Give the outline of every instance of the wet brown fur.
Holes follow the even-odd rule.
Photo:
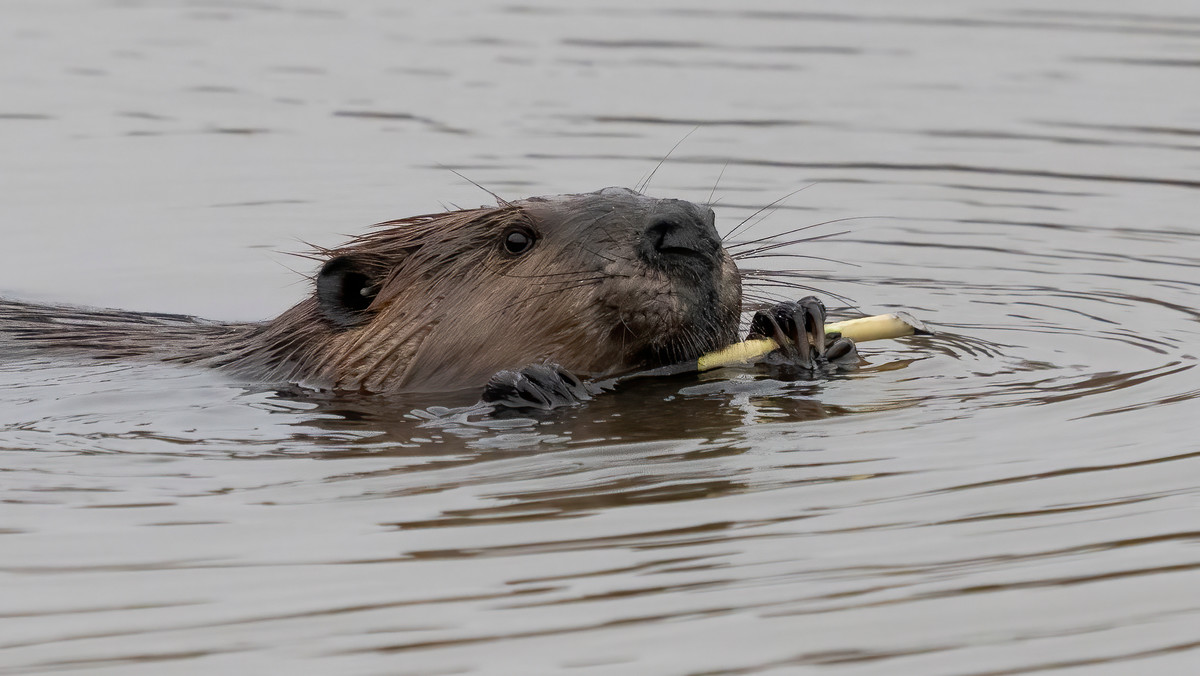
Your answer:
[[[742,301],[737,267],[718,242],[709,268],[666,269],[649,264],[637,253],[647,221],[663,210],[708,210],[675,200],[654,200],[620,188],[593,193],[530,199],[494,207],[454,211],[387,222],[341,247],[321,252],[328,261],[344,257],[370,278],[374,299],[349,325],[333,321],[317,293],[263,324],[221,324],[180,316],[47,307],[0,301],[0,335],[19,345],[86,350],[99,357],[149,357],[217,367],[250,379],[343,390],[384,391],[432,391],[481,386],[495,372],[550,360],[583,377],[602,376],[691,358],[734,341]],[[504,234],[514,229],[535,233],[537,242],[528,253],[513,256],[503,249]]]

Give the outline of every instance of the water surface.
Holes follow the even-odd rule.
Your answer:
[[[283,253],[337,243],[377,221],[489,201],[451,168],[509,198],[637,184],[691,130],[649,183],[648,194],[714,202],[723,232],[799,187],[743,235],[761,238],[813,223],[812,235],[843,234],[789,249],[828,259],[761,259],[756,266],[804,269],[815,286],[869,314],[906,308],[942,332],[936,337],[862,346],[870,365],[843,378],[783,383],[749,370],[634,385],[541,421],[453,416],[427,398],[341,398],[246,387],[213,373],[153,365],[37,357],[0,358],[0,674],[318,673],[841,674],[1190,673],[1200,658],[1200,553],[1197,343],[1200,249],[1200,13],[1191,2],[949,2],[551,3],[89,2],[9,2],[0,29],[0,295],[18,298],[258,321],[305,295],[310,263]]]

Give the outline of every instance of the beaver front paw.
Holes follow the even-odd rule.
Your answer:
[[[591,399],[591,394],[586,385],[575,376],[556,364],[545,363],[531,365],[516,371],[500,371],[489,380],[482,395],[483,401],[505,408],[547,410],[575,404]]]
[[[814,296],[809,296],[797,301],[780,303],[766,310],[756,312],[751,322],[748,339],[771,338],[781,347],[771,355],[775,364],[782,364],[810,371],[830,371],[853,368],[860,362],[854,342],[837,334],[826,336],[825,332],[826,310],[822,302]]]

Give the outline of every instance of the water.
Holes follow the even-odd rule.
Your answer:
[[[905,308],[943,331],[941,336],[862,346],[870,366],[844,378],[783,384],[747,371],[637,385],[542,421],[462,418],[420,398],[325,398],[241,387],[213,373],[154,365],[11,357],[0,362],[0,674],[321,673],[361,674],[1192,673],[1200,659],[1200,562],[1196,442],[1200,164],[1200,13],[1190,1],[1072,2],[646,3],[428,3],[74,2],[7,2],[0,31],[0,295],[251,321],[272,316],[303,296],[310,263],[280,253],[336,243],[379,220],[488,201],[448,167],[510,198],[634,184],[699,124],[652,178],[649,194],[705,201],[713,193],[722,230],[801,187],[750,231],[755,237],[847,217],[809,233],[850,232],[793,250],[836,260],[760,260],[773,268],[805,266],[815,285],[872,313]]]

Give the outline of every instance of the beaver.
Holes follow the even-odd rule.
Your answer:
[[[718,235],[712,209],[685,200],[652,198],[627,188],[606,188],[595,192],[542,197],[389,221],[339,247],[318,251],[322,262],[311,295],[272,320],[256,324],[211,322],[186,316],[55,307],[0,301],[0,332],[15,346],[84,350],[101,359],[142,357],[214,367],[256,381],[293,383],[317,389],[372,392],[431,392],[486,387],[485,400],[558,403],[588,397],[579,377],[594,379],[687,360],[736,341],[742,309],[742,284],[737,266]],[[775,337],[803,368],[827,362],[823,306],[812,297],[756,314],[752,330]],[[828,353],[843,364],[855,360],[844,341]]]

